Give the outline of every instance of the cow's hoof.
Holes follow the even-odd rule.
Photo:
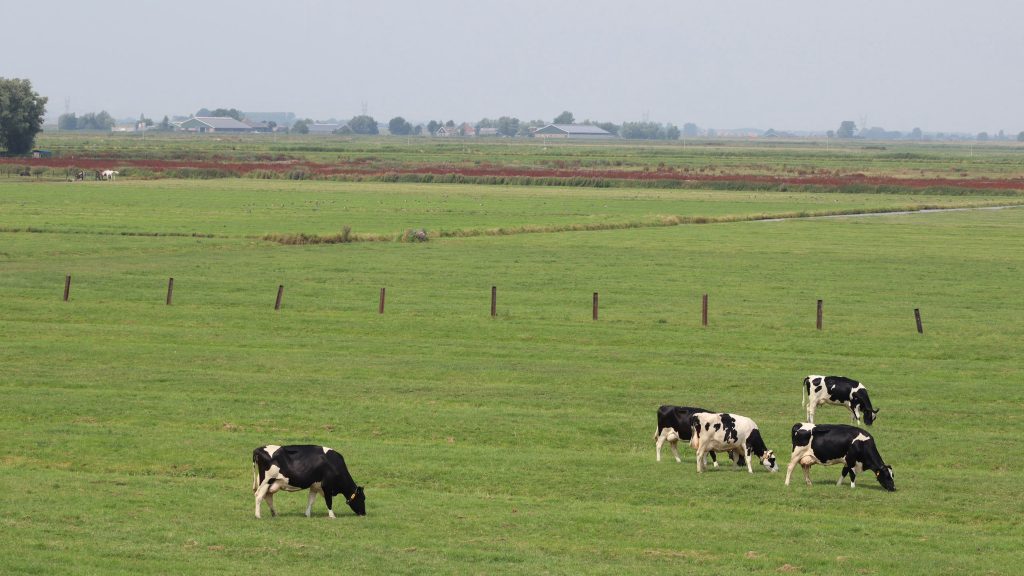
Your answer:
[[[718,462],[714,462],[713,465],[714,468],[719,468],[719,464]]]

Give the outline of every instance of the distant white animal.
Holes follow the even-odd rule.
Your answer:
[[[109,170],[105,170],[101,172],[101,178],[104,180],[114,180],[115,176],[119,175],[119,171]]]

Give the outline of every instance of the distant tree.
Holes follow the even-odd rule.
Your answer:
[[[417,124],[413,129],[413,134],[416,135],[420,135],[423,133],[424,129],[424,125],[422,124]]]
[[[856,125],[853,121],[845,120],[847,121],[842,121],[839,128],[836,132],[836,136],[839,138],[853,138],[856,132]]]
[[[171,130],[171,127],[169,118],[166,114],[158,125],[158,130],[163,131],[167,131]]]
[[[996,137],[996,139],[1001,141],[1006,140],[1006,136],[1003,130],[1001,129],[1000,129]]]
[[[908,136],[910,139],[917,140],[921,140],[923,135],[921,129],[918,127],[914,127]]]
[[[476,125],[477,131],[481,128],[496,128],[496,121],[488,118],[482,118]]]
[[[78,130],[78,120],[75,113],[67,113],[59,116],[58,121],[58,130],[66,131],[71,130]]]
[[[448,128],[454,128],[455,126],[455,124],[453,120],[447,120],[449,121],[445,122],[444,126]]]
[[[407,135],[411,133],[413,128],[412,125],[401,116],[398,116],[391,119],[388,125],[390,133],[396,135]]]
[[[153,120],[144,116],[144,114],[140,114],[139,123],[146,127],[153,126],[154,124]]]
[[[379,133],[376,121],[371,116],[365,115],[360,115],[352,118],[348,124],[354,133],[359,134],[368,134],[375,135]]]
[[[695,124],[691,122],[688,122],[683,124],[683,135],[688,138],[693,138],[699,136],[699,127]]]
[[[610,133],[615,135],[619,135],[621,127],[611,122],[595,122],[594,125],[605,130]]]
[[[344,124],[334,131],[334,134],[343,135],[349,135],[353,133],[352,129],[348,124]]]
[[[292,133],[303,134],[309,134],[309,124],[310,122],[305,119],[298,119],[293,125],[290,130]]]
[[[977,134],[977,140],[980,141],[988,141],[989,137],[988,133],[983,131]]]
[[[276,129],[278,125],[275,121],[272,120],[267,122],[267,126],[270,131],[272,132]]]
[[[427,123],[426,129],[430,135],[434,135],[441,126],[439,122],[432,120]]]
[[[767,137],[771,138],[778,137],[778,133],[772,128],[770,128],[760,135],[763,137]]]
[[[520,127],[520,123],[519,119],[514,117],[502,116],[497,121],[496,126],[498,133],[504,136],[513,137],[519,132]]]
[[[573,124],[575,120],[573,114],[569,111],[563,111],[562,113],[555,117],[552,123],[557,124]]]
[[[836,132],[833,130],[828,130],[826,133],[827,138],[835,138],[836,136]]]
[[[679,128],[671,124],[664,125],[654,122],[624,122],[619,134],[624,138],[631,139],[678,139],[680,134]]]
[[[86,113],[76,119],[76,130],[108,130],[114,126],[115,122],[111,115],[105,111],[97,113]]]
[[[230,117],[240,121],[244,116],[242,112],[234,108],[228,109],[223,108],[219,108],[214,110],[207,115],[217,117]]]
[[[1022,142],[1024,142],[1024,131],[1021,131],[1017,136],[1017,141]]]
[[[212,115],[211,111],[206,108],[202,108],[196,112],[194,116],[199,117],[208,117]]]
[[[33,148],[35,135],[41,131],[47,98],[39,95],[32,90],[31,82],[26,79],[8,79],[0,77],[0,149],[4,149],[10,154],[25,154]]]

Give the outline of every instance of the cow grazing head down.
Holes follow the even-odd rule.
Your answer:
[[[779,468],[777,464],[776,456],[772,450],[767,450],[760,459],[761,463],[765,468],[771,472],[778,472]]]
[[[864,420],[867,425],[872,425],[876,418],[879,411],[877,408],[873,410],[866,410],[864,414]]]
[[[346,499],[346,502],[357,516],[366,516],[365,496],[363,487],[357,486],[355,491]]]
[[[882,487],[891,492],[895,491],[894,474],[892,467],[887,464],[880,469],[874,471],[877,479],[882,486]]]

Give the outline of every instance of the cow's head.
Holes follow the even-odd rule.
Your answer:
[[[879,411],[878,408],[874,410],[867,410],[864,415],[864,420],[867,425],[872,425],[876,418]]]
[[[886,465],[880,469],[875,471],[876,477],[881,485],[888,491],[895,491],[894,478],[894,473],[891,466]]]
[[[774,452],[771,450],[766,450],[761,458],[761,462],[764,467],[771,472],[778,472],[779,468],[778,469],[776,458]]]
[[[363,487],[357,486],[355,491],[347,498],[346,502],[358,516],[366,516],[365,497]]]

